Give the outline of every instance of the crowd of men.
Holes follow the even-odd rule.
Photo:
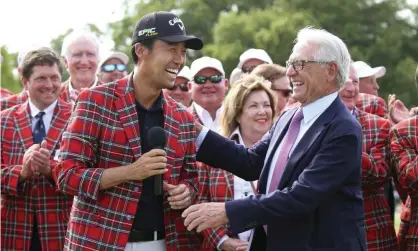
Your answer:
[[[160,11],[147,14],[137,22],[132,38],[133,73],[127,74],[129,56],[121,52],[111,52],[99,59],[100,43],[96,36],[87,31],[75,31],[64,39],[60,58],[51,48],[39,47],[18,54],[18,65],[23,91],[17,94],[1,88],[1,250],[338,250],[385,250],[418,251],[418,107],[409,109],[393,94],[386,101],[379,94],[379,78],[385,77],[385,66],[373,67],[362,61],[352,61],[344,44],[339,38],[325,31],[311,28],[303,28],[285,66],[275,64],[265,50],[252,48],[243,52],[237,61],[237,66],[228,78],[220,60],[206,56],[194,60],[189,67],[185,66],[187,49],[200,50],[204,44],[199,38],[186,34],[185,25],[175,14]],[[396,234],[394,225],[394,189],[402,201],[401,226]],[[157,148],[150,134],[153,127],[162,127],[165,132],[165,144]],[[163,177],[163,194],[155,193],[159,175]],[[70,73],[67,80],[61,79],[64,68]],[[415,82],[418,92],[418,67]]]

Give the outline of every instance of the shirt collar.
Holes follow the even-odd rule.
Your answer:
[[[72,85],[71,78],[71,76],[68,81],[69,81],[69,91],[70,93],[75,91],[75,90]],[[96,86],[97,86],[98,80],[97,76],[96,75],[93,85],[88,88],[92,88]]]
[[[30,99],[29,100],[29,106],[32,118],[36,118],[34,117],[42,110],[40,110],[34,105]],[[43,110],[45,113],[46,114],[52,114],[56,105],[57,105],[58,100],[55,100],[54,102],[45,109]]]
[[[163,110],[162,95],[162,91],[156,100],[153,104],[150,109],[147,110],[145,107],[143,107],[136,99],[135,102],[138,108],[144,111],[148,111],[152,112],[157,111],[161,111]]]
[[[315,101],[303,107],[303,120],[305,123],[309,123],[310,119],[311,120],[325,111],[332,103],[337,97],[338,96],[338,92],[333,92],[335,93],[330,94]]]
[[[200,117],[204,117],[204,114],[205,112],[210,116],[209,112],[195,102],[193,102],[193,104],[195,108],[196,112]],[[223,106],[221,104],[221,107],[217,109],[216,114],[216,118],[214,119],[219,118],[220,114],[222,110]]]
[[[237,127],[231,134],[229,138],[230,138],[230,139],[235,141],[235,139],[237,139],[237,143],[243,145],[244,143],[239,127]]]

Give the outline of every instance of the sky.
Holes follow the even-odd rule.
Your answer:
[[[123,9],[122,7],[124,0],[19,0],[7,1],[7,7],[3,0],[0,9],[2,10],[0,16],[0,46],[6,45],[10,52],[16,52],[27,49],[29,45],[40,45],[49,46],[49,42],[54,38],[66,32],[69,28],[80,29],[89,23],[93,23],[103,30],[106,30],[108,23],[119,20],[123,17]],[[102,51],[110,50],[114,45],[110,37],[104,41]],[[413,4],[418,4],[418,0],[407,0]]]

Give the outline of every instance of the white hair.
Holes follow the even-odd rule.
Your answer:
[[[315,61],[324,62],[335,62],[338,68],[337,81],[340,88],[344,86],[345,82],[348,80],[350,61],[351,63],[351,57],[347,48],[344,42],[338,37],[322,29],[318,29],[311,27],[305,27],[299,31],[295,43],[296,43],[293,49],[308,45],[315,45],[320,46],[316,52],[313,56]]]
[[[62,56],[68,59],[70,55],[70,49],[73,44],[78,41],[84,39],[91,42],[96,48],[97,52],[97,56],[99,59],[100,55],[100,42],[96,35],[93,33],[89,31],[85,30],[78,30],[74,31],[69,34],[64,38],[62,46],[61,55]]]

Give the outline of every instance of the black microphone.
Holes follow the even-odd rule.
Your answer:
[[[161,127],[155,126],[157,127],[152,127],[148,132],[148,144],[151,149],[164,149],[166,142],[166,135],[164,129]],[[154,194],[157,195],[162,195],[162,191],[163,181],[162,175],[155,175],[154,178]]]

